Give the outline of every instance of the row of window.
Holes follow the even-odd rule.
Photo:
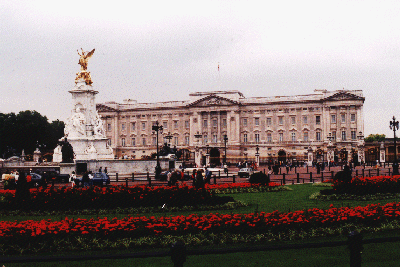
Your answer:
[[[315,119],[315,124],[320,126],[321,122],[321,116],[316,114]],[[285,117],[283,116],[278,116],[278,124],[283,126]],[[302,120],[303,124],[308,124],[309,122],[309,116],[302,116]],[[296,125],[296,116],[290,116],[289,118],[292,125]],[[266,125],[271,127],[272,123],[272,117],[267,117],[266,120]],[[350,121],[355,123],[356,119],[356,115],[357,114],[354,113],[350,114]],[[258,117],[254,118],[254,125],[259,127],[260,123],[260,119],[261,118]],[[341,123],[346,123],[346,114],[342,114],[340,115],[341,119]],[[331,114],[331,123],[336,123],[336,114]],[[243,125],[245,128],[248,124],[248,118],[243,118]]]
[[[296,132],[290,132],[290,141],[294,142],[298,141],[297,138],[298,137]],[[308,132],[303,132],[303,137],[302,141],[308,142],[310,137]],[[317,131],[315,134],[315,141],[322,141],[321,132]],[[346,142],[347,138],[347,131],[341,131],[341,140]],[[254,142],[259,144],[260,140],[260,134],[255,132],[254,137]],[[266,143],[272,143],[272,133],[267,133],[266,138]],[[177,146],[179,145],[178,140],[179,142],[178,136],[173,137],[172,145]],[[278,142],[284,142],[284,133],[278,133]],[[147,137],[142,137],[140,146],[147,146]],[[190,140],[189,136],[184,136],[184,145],[189,145]],[[351,140],[356,140],[357,136],[356,135],[356,131],[351,131],[351,137],[350,135]],[[218,143],[218,135],[214,134],[216,135],[212,135],[212,143]],[[202,143],[207,144],[209,140],[207,135],[203,135]],[[243,139],[241,140],[245,143],[249,142],[248,138],[248,134],[243,134]],[[135,137],[131,139],[131,146],[137,146]],[[121,146],[126,146],[126,139],[122,137],[121,142]],[[152,137],[152,145],[156,146],[156,137]],[[333,131],[332,134],[333,140],[336,140],[336,131]],[[169,141],[165,136],[164,138],[163,143],[169,143],[170,139]],[[221,136],[221,141],[223,140],[223,136]]]
[[[331,123],[336,125],[337,121],[337,114],[331,114]],[[316,114],[315,119],[315,125],[321,125],[321,116]],[[340,119],[341,123],[346,123],[347,118],[346,114],[340,114]],[[284,125],[284,121],[285,117],[283,116],[278,116],[278,125]],[[309,116],[302,116],[302,120],[303,124],[309,124]],[[272,126],[272,117],[266,117],[266,126]],[[356,113],[351,113],[350,116],[350,122],[356,122]],[[260,126],[260,117],[255,117],[254,120],[254,126]],[[174,119],[173,124],[173,129],[179,129],[179,121]],[[289,118],[292,125],[296,125],[296,116],[290,116]],[[131,122],[131,131],[136,131],[137,127],[135,122]],[[212,127],[218,127],[218,120],[213,118],[212,123]],[[141,122],[141,130],[146,132],[146,122]],[[164,121],[162,124],[164,130],[168,129],[168,121]],[[248,126],[248,118],[243,118],[243,126],[246,127]],[[185,128],[188,129],[190,126],[189,120],[185,120],[184,123]],[[225,127],[227,126],[227,119],[223,117],[222,122],[222,126]],[[208,121],[206,118],[203,122],[203,128],[208,128]],[[126,130],[126,124],[121,122],[121,130],[124,131]],[[111,124],[107,124],[107,131],[111,131]],[[153,126],[155,123],[153,121]]]
[[[141,146],[145,146],[149,143],[147,143],[147,139],[148,138],[145,137],[141,138]],[[137,144],[137,140],[134,136],[134,138],[131,138],[131,142],[130,145],[132,146],[136,146]],[[188,137],[190,136],[185,136],[184,141],[184,145],[189,145],[190,138]],[[173,137],[173,145],[178,146],[178,137]],[[121,146],[125,147],[126,145],[126,138],[121,138]],[[155,146],[157,142],[157,141],[156,137],[152,137],[152,145]],[[168,143],[169,139],[168,141],[165,137],[164,139],[164,143]]]
[[[136,131],[137,127],[137,123],[136,122],[132,122],[131,121],[130,126],[131,131]],[[147,122],[141,122],[141,128],[139,128],[143,131],[146,131]],[[179,121],[173,121],[173,129],[179,129]],[[162,123],[163,129],[166,130],[168,129],[168,121],[167,123],[166,121]],[[121,131],[125,131],[126,129],[126,123],[121,123]],[[188,120],[184,122],[184,125],[187,130],[188,129],[190,125],[189,121]],[[112,128],[111,124],[107,124],[107,131],[111,131],[112,129]],[[155,122],[153,122],[152,125],[153,127],[155,124]]]
[[[297,138],[296,132],[291,132],[290,135],[291,140],[290,141],[294,142],[298,141]],[[341,140],[346,142],[347,138],[347,132],[345,131],[341,131]],[[315,140],[318,141],[322,141],[321,136],[321,132],[317,131],[315,134]],[[303,135],[303,141],[305,142],[309,141],[309,132],[304,132]],[[278,141],[281,142],[285,141],[284,138],[284,133],[278,133]],[[261,142],[260,141],[260,134],[256,133],[254,135],[254,141],[257,143]],[[273,142],[272,141],[272,133],[267,133],[266,140],[269,143]],[[351,131],[351,137],[350,135],[351,140],[356,140],[357,136],[356,135],[356,131]],[[248,142],[248,134],[243,134],[243,142],[246,143]],[[332,131],[332,135],[334,142],[336,139],[336,131]]]

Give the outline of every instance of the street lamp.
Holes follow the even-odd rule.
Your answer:
[[[194,136],[196,139],[197,140],[195,150],[195,162],[197,165],[198,166],[202,165],[201,162],[199,150],[199,142],[201,141],[199,141],[202,136],[202,134],[200,134],[197,130],[197,134],[194,135]]]
[[[362,132],[363,131],[360,131],[357,137],[359,141],[358,144],[358,152],[360,165],[363,164],[364,160],[364,136]]]
[[[155,169],[155,178],[158,179],[161,172],[161,170],[159,158],[159,154],[158,139],[158,135],[160,131],[161,135],[163,131],[163,127],[161,124],[160,126],[157,120],[153,126],[152,125],[152,129],[155,133],[156,131],[156,140],[157,162]]]
[[[227,143],[228,139],[227,135],[224,135],[224,139],[223,137],[224,143],[225,148],[224,146],[225,150],[224,148],[225,151],[224,158],[224,165],[226,165],[226,161],[227,149]]]
[[[399,128],[399,121],[396,121],[396,117],[395,119],[394,115],[392,121],[390,121],[390,126],[389,126],[392,131],[393,129],[394,137],[394,154],[393,171],[393,175],[398,175],[399,173],[398,169],[397,156],[396,138],[396,130],[400,129]]]
[[[259,159],[260,159],[259,156],[259,146],[257,143],[256,148],[256,155],[255,153],[257,167],[259,167],[259,162],[260,164]]]
[[[171,140],[173,136],[169,133],[171,132],[168,132],[168,133],[164,138],[168,140],[168,144],[170,144],[170,140]]]

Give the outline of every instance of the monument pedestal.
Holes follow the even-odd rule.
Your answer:
[[[64,132],[65,136],[64,137],[73,148],[74,156],[74,160],[110,160],[114,159],[113,150],[108,144],[108,140],[105,135],[105,132],[103,128],[103,122],[100,116],[97,112],[95,102],[95,96],[98,92],[93,89],[91,83],[88,84],[82,77],[78,76],[75,87],[70,92],[72,95],[73,105],[71,115],[66,123]],[[61,162],[62,160],[61,146],[58,146],[54,151],[53,162]]]

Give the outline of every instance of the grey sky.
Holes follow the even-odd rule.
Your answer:
[[[366,99],[364,107],[365,123],[365,134],[382,133],[392,137],[388,123],[394,114],[400,120],[400,108],[398,99],[400,52],[400,1],[125,1],[62,1],[2,1],[0,3],[0,113],[17,112],[28,109],[36,110],[50,119],[66,120],[71,110],[71,95],[67,92],[73,88],[75,76],[79,70],[77,49],[96,50],[89,62],[88,69],[91,73],[94,88],[99,91],[96,102],[115,101],[120,102],[124,99],[135,99],[139,102],[150,102],[188,99],[188,92],[220,90],[240,90],[246,97],[303,94],[311,94],[316,89],[337,90],[341,89],[362,90]]]

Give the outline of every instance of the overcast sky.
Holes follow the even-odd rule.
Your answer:
[[[53,120],[66,120],[71,113],[72,103],[69,91],[73,88],[76,74],[79,70],[77,49],[96,50],[89,62],[88,69],[91,73],[94,89],[99,91],[95,102],[115,101],[121,102],[125,99],[135,99],[139,102],[151,102],[177,100],[188,100],[190,91],[239,90],[247,97],[304,94],[311,94],[316,89],[339,90],[363,90],[364,96],[365,134],[378,133],[393,137],[388,124],[394,114],[400,120],[399,90],[400,42],[400,1],[216,1],[93,1],[16,1],[1,0],[0,5],[0,112],[4,113],[35,110]]]

